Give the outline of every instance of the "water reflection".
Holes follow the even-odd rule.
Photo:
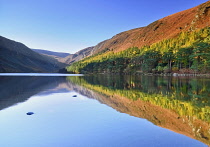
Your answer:
[[[143,76],[139,77],[125,76],[91,76],[87,77],[72,78],[68,77],[69,80],[95,92],[95,98],[99,100],[102,103],[104,103],[121,112],[129,114],[136,117],[145,118],[151,122],[157,125],[174,131],[188,136],[203,142],[209,145],[210,139],[210,90],[210,79],[199,79],[163,77],[149,77]]]
[[[83,77],[8,77],[0,77],[0,110],[7,108],[16,104],[27,100],[34,95],[40,96],[45,95],[49,95],[53,93],[60,93],[72,91],[75,91],[89,98],[95,99],[102,103],[107,105],[122,113],[126,113],[132,116],[144,118],[156,125],[190,137],[198,140],[210,146],[210,79],[199,79],[163,77],[132,76],[85,76]]]
[[[50,94],[54,92],[59,92],[55,90],[61,84],[66,82],[66,78],[64,77],[34,77],[28,76],[26,77],[22,76],[18,77],[12,76],[14,77],[8,76],[10,77],[4,76],[0,76],[0,110],[14,105],[18,103],[26,101],[29,98],[34,95],[38,94],[42,94],[41,91],[44,94]]]

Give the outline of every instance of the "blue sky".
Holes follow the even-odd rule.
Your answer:
[[[74,53],[79,50],[91,46],[93,46],[102,41],[110,38],[116,34],[131,29],[145,26],[154,21],[174,13],[191,8],[209,0],[176,0],[172,1],[168,0],[0,0],[0,20],[1,24],[0,31],[0,35],[16,41],[21,42],[31,48],[44,49],[54,51]]]

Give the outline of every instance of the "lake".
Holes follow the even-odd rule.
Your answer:
[[[182,77],[163,77],[141,76],[109,76],[101,75],[95,76],[67,75],[52,75],[46,74],[42,75],[30,74],[30,77],[26,74],[7,75],[0,75],[0,147],[81,147],[85,146],[96,147],[114,147],[118,146],[122,147],[157,146],[161,147],[166,146],[201,147],[210,145],[210,79]],[[33,113],[27,116],[28,111]]]

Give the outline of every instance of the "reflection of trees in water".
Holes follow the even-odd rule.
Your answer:
[[[157,125],[191,137],[201,141],[209,145],[210,137],[210,110],[208,89],[210,88],[209,79],[194,79],[184,78],[162,77],[154,77],[142,76],[138,77],[128,76],[90,76],[88,77],[69,77],[70,81],[93,91],[95,91],[96,99],[110,106],[120,112],[126,113],[138,117],[145,118],[150,121]],[[197,98],[198,93],[200,97]]]
[[[165,77],[143,76],[105,76],[96,76],[78,77],[81,84],[85,85],[85,86],[100,92],[110,95],[118,94],[119,95],[134,100],[142,99],[141,100],[152,102],[150,103],[175,111],[180,115],[193,116],[205,121],[210,122],[210,79],[192,78],[181,78]],[[73,80],[76,81],[76,79]]]
[[[208,95],[209,97],[210,89],[210,79],[196,79],[184,78],[162,77],[154,77],[150,76],[136,77],[121,77],[117,76],[113,77],[114,76],[110,77],[104,77],[104,80],[100,77],[91,77],[92,79],[85,77],[85,80],[89,83],[96,85],[102,85],[106,87],[109,87],[119,89],[131,89],[129,90],[137,89],[142,92],[144,92],[150,94],[160,94],[164,96],[168,96],[169,99],[174,94],[176,95],[175,99],[190,101],[195,98],[196,98],[197,102],[201,102],[200,104],[209,106]],[[101,79],[103,80],[92,80],[93,78]],[[205,99],[205,103],[200,101]]]

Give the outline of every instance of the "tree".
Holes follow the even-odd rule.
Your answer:
[[[162,57],[163,61],[168,63],[168,67],[170,72],[171,72],[172,66],[172,61],[174,60],[174,56],[173,51],[172,49],[169,49],[168,52],[164,52],[164,53]]]
[[[161,56],[160,51],[149,50],[148,52],[147,50],[143,56],[143,61],[142,70],[147,72],[151,72],[152,69],[156,67],[161,58]]]
[[[189,68],[191,65],[191,60],[190,59],[192,58],[190,58],[193,51],[193,48],[191,47],[187,47],[189,48],[183,48],[179,49],[177,53],[176,54],[176,61],[178,62],[180,70],[182,67],[182,63],[186,69],[188,65]]]
[[[193,54],[190,56],[193,62],[193,64],[192,68],[196,70],[202,70],[206,71],[209,67],[210,69],[210,44],[202,42],[194,44],[193,49]]]

